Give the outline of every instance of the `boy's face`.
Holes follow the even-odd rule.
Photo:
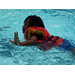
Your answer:
[[[22,30],[24,34],[25,32],[25,30],[31,25],[29,23],[30,19],[27,19],[25,22],[24,26],[23,24],[23,29]]]

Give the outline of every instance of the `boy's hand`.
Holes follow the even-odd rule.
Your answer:
[[[14,41],[13,42],[10,38],[9,41],[18,46],[20,46],[20,43],[19,39],[18,39]]]
[[[20,42],[19,39],[17,39],[16,35],[13,42],[10,38],[9,41],[18,46],[20,46]]]

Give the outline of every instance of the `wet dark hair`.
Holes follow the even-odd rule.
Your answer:
[[[41,27],[45,28],[45,27],[42,20],[39,16],[34,15],[30,15],[32,16],[28,16],[24,21],[24,25],[25,24],[26,20],[30,19],[30,27],[37,26],[37,27]]]

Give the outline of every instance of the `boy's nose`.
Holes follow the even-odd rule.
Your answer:
[[[24,26],[25,25],[21,26],[24,27]]]

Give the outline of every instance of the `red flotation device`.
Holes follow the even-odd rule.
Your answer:
[[[57,46],[62,44],[63,40],[61,37],[55,36],[50,35],[46,29],[41,27],[30,27],[25,30],[25,35],[24,36],[26,40],[30,39],[30,35],[31,33],[39,35],[42,35],[44,37],[42,39],[37,41],[37,43],[42,42],[40,43],[47,42],[47,44],[51,44],[53,46]]]
[[[47,35],[50,37],[51,36],[46,29],[45,29],[41,27],[30,27],[26,29],[25,34],[24,36],[26,40],[30,39],[30,33],[41,35],[44,37],[40,40],[38,40],[38,42],[42,42],[47,40],[47,38],[48,40]]]

